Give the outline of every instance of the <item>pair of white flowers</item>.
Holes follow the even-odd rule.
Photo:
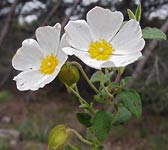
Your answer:
[[[87,22],[84,20],[70,21],[65,27],[65,33],[60,40],[61,25],[58,23],[53,27],[47,26],[43,27],[39,27],[36,31],[36,35],[37,41],[33,39],[27,39],[23,41],[22,46],[16,53],[13,58],[12,63],[13,66],[16,70],[23,71],[13,79],[17,82],[16,83],[18,89],[22,91],[27,90],[36,90],[43,87],[47,84],[54,80],[60,70],[62,66],[66,61],[68,57],[67,55],[74,55],[83,61],[87,65],[93,68],[98,69],[112,67],[123,67],[139,59],[142,55],[141,51],[145,45],[145,41],[142,37],[142,32],[141,28],[139,24],[136,20],[130,20],[123,23],[123,15],[120,11],[112,12],[110,10],[99,7],[95,7],[87,13]]]

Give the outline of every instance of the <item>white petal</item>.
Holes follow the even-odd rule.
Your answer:
[[[43,56],[43,55],[40,48],[38,44],[35,40],[31,39],[27,39],[22,42],[22,47],[18,49],[12,60],[12,64],[15,69],[18,70],[22,71],[24,70],[31,69],[35,69],[39,68],[40,64],[40,60]]]
[[[15,80],[16,81],[17,89],[21,91],[30,90],[38,89],[38,87],[34,88],[36,87],[34,85],[38,83],[36,82],[39,82],[44,76],[45,75],[41,74],[39,70],[27,70],[29,71],[24,71],[19,74],[20,75],[15,76],[13,80]]]
[[[66,38],[69,44],[73,47],[77,49],[87,51],[89,47],[89,45],[91,42],[92,41],[91,36],[90,30],[88,24],[87,25],[86,21],[82,20],[78,20],[76,21],[69,21],[69,22],[65,27]]]
[[[114,67],[123,67],[127,66],[127,65],[132,63],[136,61],[142,57],[142,53],[140,52],[138,52],[136,53],[124,55],[112,55],[108,61],[104,63],[103,63],[101,67],[103,68]]]
[[[70,55],[74,55],[80,59],[87,65],[93,68],[98,69],[112,67],[123,67],[136,61],[142,57],[142,53],[140,52],[135,53],[126,55],[112,55],[109,59],[109,60],[102,61],[94,59],[91,58],[88,52],[82,52],[77,50],[70,47],[65,47],[67,48],[63,48],[63,50],[66,54]]]
[[[59,65],[61,65],[62,66],[68,58],[67,54],[64,53],[62,49],[63,48],[69,46],[69,45],[66,40],[65,34],[64,33],[61,39],[59,50],[58,50],[57,54],[56,58],[57,57],[59,61]]]
[[[49,75],[45,75],[37,85],[36,87],[44,88],[43,87],[47,84],[48,84],[54,80],[58,74],[62,66],[63,65],[58,64],[58,65],[55,70],[53,74]],[[34,89],[36,90],[38,88]]]
[[[65,33],[64,33],[61,38],[60,46],[61,50],[63,47],[67,47],[70,46],[67,41],[66,38],[66,37]]]
[[[106,9],[99,7],[95,7],[87,13],[87,21],[92,31],[93,37],[94,35],[94,40],[100,40],[104,39],[108,41],[110,41],[118,31],[120,28],[123,22],[123,14],[120,12],[113,12],[107,9]]]
[[[36,37],[43,52],[45,56],[52,54],[50,53],[56,54],[59,46],[60,40],[60,36],[61,26],[58,22],[54,27],[48,26],[43,27],[39,27],[36,31]]]
[[[145,42],[143,38],[142,37],[142,32],[141,28],[139,24],[136,20],[131,20],[124,24],[124,25],[121,29],[113,39],[111,43],[112,43],[112,45],[115,50],[113,53],[114,54],[128,54],[135,53],[142,50],[144,48]]]
[[[65,47],[67,48],[63,48],[63,50],[66,54],[71,55],[75,55],[77,57],[87,65],[93,68],[97,69],[101,69],[101,65],[106,61],[99,61],[95,59],[93,59],[91,58],[89,53],[88,52],[84,52],[74,49],[70,47]]]
[[[54,80],[60,70],[60,68],[55,69],[55,72],[51,75],[46,75],[42,74],[39,70],[30,70],[21,72],[19,75],[15,76],[13,80],[15,80],[16,81],[17,89],[21,91],[31,90],[34,91],[40,89],[38,88],[42,88],[47,84]]]

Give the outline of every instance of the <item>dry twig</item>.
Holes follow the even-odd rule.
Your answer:
[[[13,19],[14,18],[12,18],[15,11],[16,6],[18,2],[18,0],[15,0],[11,7],[11,9],[4,24],[4,26],[1,31],[0,38],[0,46],[1,46],[8,32],[10,25],[11,27],[11,23]]]

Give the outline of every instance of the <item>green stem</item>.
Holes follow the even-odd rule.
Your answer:
[[[75,65],[80,71],[87,82],[90,86],[95,92],[96,93],[98,94],[99,92],[92,82],[91,82],[85,72],[80,64],[74,61],[70,62],[71,65]]]
[[[74,87],[75,89],[78,94],[79,94],[79,91],[76,83]]]
[[[102,87],[108,95],[109,97],[114,98],[114,97],[107,89],[104,85],[104,83],[102,75],[102,70],[100,70],[100,83]]]
[[[76,150],[80,150],[74,146],[73,145],[69,143],[68,145],[73,149]]]
[[[85,104],[89,105],[80,95],[80,94],[71,87],[68,87],[73,94],[77,97],[78,97],[79,100],[81,104]]]
[[[97,136],[96,138],[95,135],[93,127],[90,127],[89,129],[92,136],[92,139],[93,137],[95,142],[94,145],[99,145],[100,143],[98,139],[97,140]]]
[[[122,74],[124,73],[125,69],[125,67],[119,67],[117,71],[118,71],[115,81],[115,82],[119,82]]]
[[[66,131],[74,133],[81,141],[89,145],[93,145],[93,143],[87,140],[80,135],[76,130],[72,129],[69,129]]]
[[[108,69],[106,67],[105,72],[107,74],[108,78],[108,86],[111,82],[110,75]]]
[[[89,103],[82,98],[79,93],[78,90],[76,92],[72,87],[68,87],[68,88],[79,100],[81,105],[82,104],[86,104],[87,105],[87,109],[84,110],[87,111],[88,111],[92,114],[96,113],[95,112],[93,108],[91,107],[90,107]],[[76,88],[77,88],[77,87],[76,86]]]

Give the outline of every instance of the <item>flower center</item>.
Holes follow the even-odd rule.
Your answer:
[[[91,58],[94,58],[98,60],[108,60],[112,53],[114,49],[113,49],[111,44],[105,40],[104,39],[100,41],[91,42],[89,46],[89,51],[88,51],[90,54]]]
[[[58,64],[59,61],[58,60],[55,56],[55,55],[51,53],[50,55],[46,56],[46,57],[41,59],[41,63],[40,70],[42,74],[52,74],[53,73],[55,69]]]

